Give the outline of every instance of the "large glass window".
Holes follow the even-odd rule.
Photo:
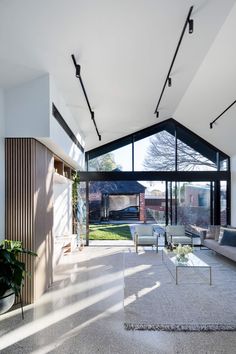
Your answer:
[[[141,183],[137,181],[91,181],[89,187],[89,222],[93,222],[128,219],[134,219],[144,221],[145,205],[144,200],[145,190],[145,186]]]
[[[210,183],[206,182],[176,182],[177,218],[177,224],[193,224],[204,227],[210,224]]]
[[[134,171],[141,171],[145,170],[150,171],[175,171],[175,137],[171,134],[165,130],[138,141],[134,143]]]
[[[88,170],[91,171],[111,171],[115,170],[126,171],[131,171],[132,169],[132,145],[130,144],[125,146],[107,153],[99,156],[93,159],[89,160],[88,166]]]
[[[227,223],[227,182],[225,181],[221,181],[220,184],[220,217],[221,225],[226,225]]]
[[[220,170],[223,171],[227,171],[229,168],[229,158],[226,158],[221,155],[220,156]]]
[[[89,171],[133,171],[128,176],[129,181],[99,181],[90,183],[89,204],[89,221],[106,220],[133,217],[140,221],[145,221],[160,224],[194,224],[204,227],[212,223],[225,225],[231,221],[227,219],[229,203],[227,199],[227,187],[230,182],[230,160],[228,156],[174,120],[171,119],[127,136],[88,152],[89,162],[88,160]],[[143,178],[147,179],[155,177],[155,181],[139,181]],[[142,191],[133,189],[135,184],[141,186]],[[118,179],[124,178],[117,172]],[[112,180],[116,174],[111,175]]]
[[[217,170],[217,166],[214,162],[207,158],[197,151],[178,139],[177,142],[177,170],[180,171],[215,171]]]
[[[199,138],[188,131],[182,128],[178,127],[177,130],[177,171],[217,171],[217,154],[216,150],[215,150],[205,143]]]
[[[164,225],[166,224],[166,186],[165,182],[161,181],[142,181],[138,182],[145,186],[145,218],[146,222],[154,222],[155,224]]]

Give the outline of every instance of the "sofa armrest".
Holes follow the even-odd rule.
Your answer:
[[[160,233],[159,233],[155,231],[154,230],[153,234],[156,238],[156,251],[158,254],[158,237],[160,237]]]
[[[200,233],[201,244],[202,242],[203,244],[203,242],[206,238],[207,230],[202,230]]]

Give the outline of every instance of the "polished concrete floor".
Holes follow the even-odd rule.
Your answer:
[[[24,353],[61,353],[65,354],[76,353],[91,354],[96,353],[113,354],[177,353],[181,354],[202,353],[223,353],[232,354],[236,353],[236,332],[192,333],[163,332],[153,331],[125,331],[123,325],[123,288],[124,284],[123,269],[124,252],[134,252],[133,247],[126,245],[108,246],[93,246],[63,257],[62,261],[57,268],[54,285],[44,294],[36,304],[25,307],[25,320],[21,319],[20,309],[9,312],[0,317],[0,353],[14,353],[19,354]]]

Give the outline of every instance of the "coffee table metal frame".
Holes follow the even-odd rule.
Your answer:
[[[175,280],[176,281],[176,285],[178,285],[178,270],[181,268],[199,268],[203,269],[204,268],[209,269],[209,285],[212,285],[212,273],[211,266],[201,260],[195,255],[192,253],[188,254],[189,258],[188,262],[182,263],[178,262],[174,253],[169,251],[165,248],[163,248],[162,251],[162,261],[166,266],[169,271]],[[168,265],[168,261],[172,263],[174,265],[175,269],[175,275],[174,277],[173,273]],[[167,258],[167,262],[165,261],[165,257]]]

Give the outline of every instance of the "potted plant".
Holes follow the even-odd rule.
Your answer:
[[[37,256],[37,254],[33,252],[22,247],[22,242],[18,241],[6,240],[0,241],[0,314],[5,312],[10,309],[14,302],[16,296],[20,295],[21,288],[24,282],[25,274],[27,274],[25,267],[25,263],[20,260],[19,257],[22,254],[28,254],[33,256]]]
[[[193,248],[191,246],[187,245],[182,245],[180,244],[173,250],[176,255],[176,258],[178,262],[184,263],[188,261],[188,254],[193,252]]]

